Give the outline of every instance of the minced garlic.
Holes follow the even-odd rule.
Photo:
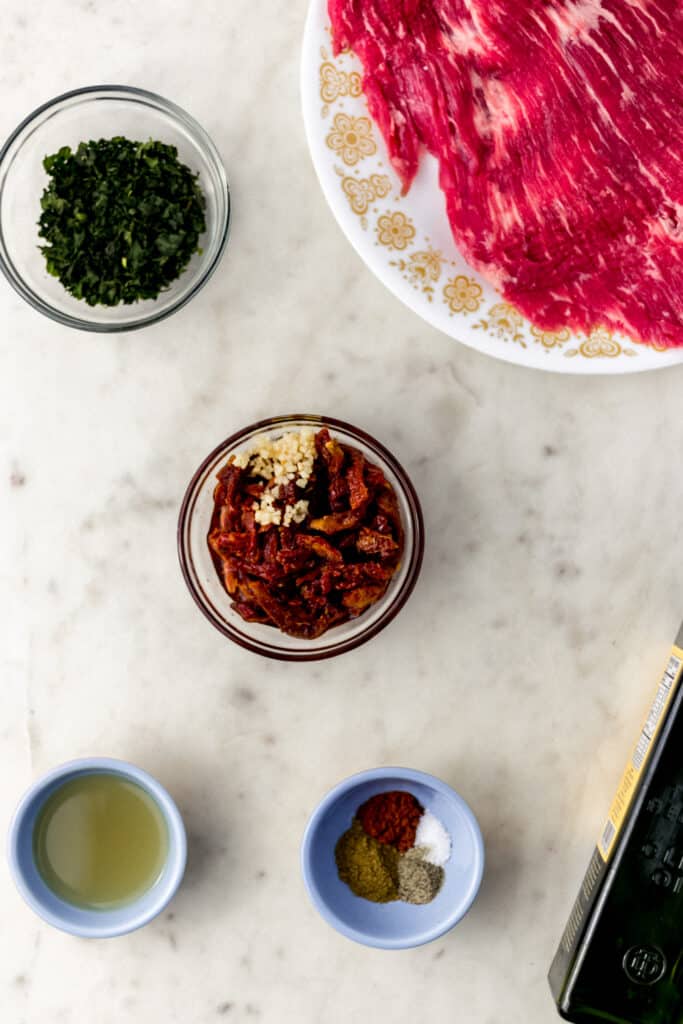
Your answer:
[[[250,474],[267,481],[267,489],[253,505],[256,523],[260,525],[289,525],[303,522],[308,514],[309,503],[305,499],[286,505],[284,510],[274,507],[279,488],[293,481],[302,489],[306,487],[313,471],[316,456],[315,432],[309,428],[285,433],[274,439],[265,434],[256,437],[251,448],[233,455],[233,463],[240,468],[249,470]]]
[[[303,522],[308,514],[309,501],[301,499],[294,504],[286,506],[283,521],[283,526],[289,526],[292,522],[299,524]]]
[[[252,507],[255,513],[255,522],[263,526],[271,524],[280,525],[282,516],[281,510],[274,507],[274,494],[264,493],[261,497],[260,501],[255,501]]]
[[[275,486],[286,484],[295,479],[300,489],[306,486],[312,473],[316,455],[315,442],[315,431],[308,429],[288,432],[275,439],[271,439],[268,435],[259,435],[254,441],[254,445],[250,455],[250,468],[253,475],[272,481]]]

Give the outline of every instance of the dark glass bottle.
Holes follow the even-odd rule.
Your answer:
[[[595,853],[561,945],[550,972],[550,982],[562,1017],[580,1024],[608,1021],[614,1024],[683,1024],[683,687],[681,683],[682,661],[670,681],[670,695],[650,740],[644,763],[618,835],[610,837],[609,857]]]

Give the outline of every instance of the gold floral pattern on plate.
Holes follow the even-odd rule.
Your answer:
[[[441,276],[444,259],[443,255],[430,246],[425,250],[413,252],[408,258],[400,258],[395,261],[390,261],[390,265],[397,267],[405,279],[416,289],[422,291],[431,303],[434,292],[434,284],[438,282]]]
[[[336,113],[333,119],[332,128],[326,138],[326,145],[336,153],[347,166],[354,166],[364,158],[376,154],[376,144],[373,137],[370,120],[365,117],[355,117],[342,113]]]
[[[547,331],[535,326],[531,326],[531,334],[535,341],[541,344],[548,352],[552,349],[561,347],[564,343],[568,341],[571,335],[569,329],[563,328],[557,331]]]
[[[352,211],[361,217],[367,214],[370,205],[380,198],[385,198],[391,191],[391,182],[387,175],[372,174],[367,178],[356,178],[345,175],[342,180],[342,188],[349,201]]]
[[[359,97],[361,93],[361,76],[357,71],[346,72],[339,69],[329,61],[325,60],[320,67],[320,97],[325,104],[331,104],[341,97]]]
[[[379,244],[394,250],[405,250],[415,237],[416,233],[413,223],[402,211],[384,213],[379,217],[377,223],[377,236]]]
[[[502,341],[518,343],[522,347],[526,349],[527,345],[523,331],[525,320],[515,307],[506,302],[500,302],[495,304],[489,309],[488,314],[474,325],[474,329],[480,329],[485,331],[490,335]]]
[[[457,275],[450,280],[443,289],[444,299],[450,310],[451,314],[477,312],[482,303],[483,288],[474,280],[464,275]]]
[[[602,358],[614,359],[621,355],[634,357],[638,355],[637,351],[621,344],[614,337],[612,332],[603,327],[598,327],[591,332],[586,339],[582,341],[578,348],[567,350],[564,356],[571,357],[579,355],[589,359]]]

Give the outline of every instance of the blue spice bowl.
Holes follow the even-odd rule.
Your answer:
[[[183,877],[186,861],[187,846],[185,829],[179,811],[167,791],[148,773],[125,761],[101,757],[87,757],[62,764],[35,782],[20,801],[9,829],[7,853],[10,869],[19,892],[30,907],[49,924],[73,935],[89,938],[106,938],[124,934],[143,926],[160,913],[174,896]],[[130,903],[110,910],[81,908],[60,898],[48,887],[38,870],[35,860],[33,846],[34,829],[41,809],[53,792],[78,775],[103,773],[119,775],[142,788],[154,800],[166,823],[168,846],[164,866],[158,879],[142,896]]]
[[[312,902],[323,918],[339,932],[354,941],[377,948],[392,949],[412,948],[437,939],[456,925],[468,911],[477,896],[484,870],[484,843],[476,818],[463,798],[444,782],[426,773],[399,767],[384,767],[361,772],[341,782],[324,797],[311,816],[302,840],[301,861],[304,881]],[[355,896],[347,885],[339,879],[335,859],[335,847],[338,840],[349,827],[360,805],[373,796],[391,790],[404,790],[410,793],[445,826],[451,837],[452,847],[451,856],[446,865],[443,886],[433,901],[425,905],[413,905],[401,901],[379,904]]]

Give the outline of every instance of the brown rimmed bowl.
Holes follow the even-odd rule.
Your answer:
[[[359,428],[334,418],[311,415],[286,415],[259,421],[230,436],[206,457],[190,481],[181,506],[178,525],[178,548],[181,570],[193,599],[210,622],[223,634],[243,647],[267,657],[291,661],[306,661],[328,658],[354,649],[374,636],[392,620],[403,606],[414,588],[421,567],[424,547],[424,524],[418,497],[407,475],[395,457],[379,442]],[[396,492],[405,535],[403,562],[380,600],[355,619],[332,627],[320,637],[313,640],[291,637],[272,626],[246,622],[231,607],[231,599],[225,590],[215,568],[207,541],[213,510],[213,495],[218,471],[232,454],[250,447],[255,437],[264,433],[274,436],[307,427],[317,429],[328,426],[331,434],[343,443],[357,447],[367,459],[380,467]]]

